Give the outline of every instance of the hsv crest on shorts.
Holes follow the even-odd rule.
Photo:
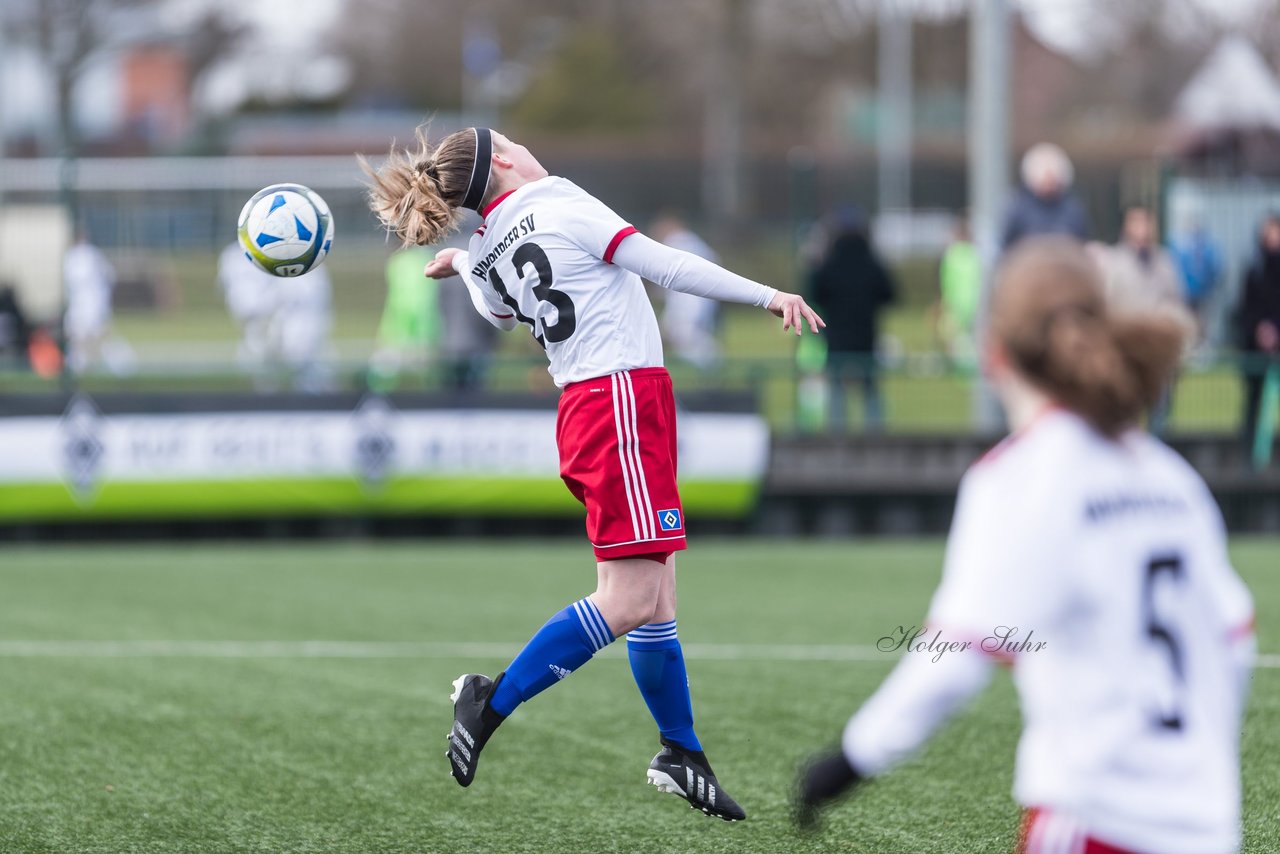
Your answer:
[[[681,513],[679,509],[658,510],[657,516],[662,531],[672,531],[681,529],[682,525]]]

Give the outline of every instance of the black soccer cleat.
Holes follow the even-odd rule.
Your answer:
[[[812,831],[818,828],[821,808],[843,797],[861,781],[862,777],[850,764],[841,749],[813,758],[800,772],[796,787],[793,808],[793,819],[798,828],[804,831]]]
[[[490,707],[489,702],[494,690],[505,674],[499,674],[497,681],[478,674],[464,674],[453,682],[454,691],[450,698],[454,703],[454,719],[452,728],[448,736],[449,749],[445,755],[450,761],[450,768],[452,775],[462,787],[468,787],[473,780],[481,751],[504,718]]]
[[[697,757],[691,752],[663,739],[663,748],[654,758],[650,764],[647,774],[648,783],[657,787],[659,791],[677,795],[687,800],[692,808],[727,821],[739,821],[746,818],[746,813],[722,788],[703,757]]]

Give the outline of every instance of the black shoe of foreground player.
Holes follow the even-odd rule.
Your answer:
[[[496,681],[479,674],[464,674],[453,682],[454,691],[450,698],[454,703],[454,722],[448,737],[449,749],[445,755],[450,761],[450,771],[461,787],[468,787],[473,780],[481,751],[504,718],[490,707],[489,700],[494,690],[505,674],[499,674]]]
[[[703,755],[693,753],[662,739],[663,748],[651,761],[647,775],[648,783],[657,787],[659,791],[678,795],[686,799],[692,808],[710,816],[715,816],[727,821],[738,821],[746,818],[745,812],[720,786]]]
[[[797,783],[794,806],[794,821],[801,830],[810,831],[817,829],[821,807],[840,798],[851,790],[863,778],[850,764],[840,749],[813,759],[801,771]]]

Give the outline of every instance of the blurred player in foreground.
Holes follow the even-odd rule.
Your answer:
[[[1202,479],[1174,452],[1134,426],[1173,371],[1192,326],[1175,312],[1119,315],[1107,311],[1098,270],[1084,251],[1060,238],[1036,238],[1019,247],[1003,265],[993,302],[986,370],[999,393],[1015,432],[967,472],[961,487],[943,577],[919,640],[909,628],[889,637],[887,646],[906,650],[895,671],[847,724],[840,750],[812,762],[800,775],[797,818],[803,827],[814,824],[820,807],[905,757],[987,683],[994,663],[1011,665],[1025,723],[1018,749],[1014,796],[1027,809],[1019,850],[1032,854],[1148,852],[1200,854],[1235,851],[1240,843],[1239,731],[1255,647],[1251,596],[1229,563],[1221,517]]]
[[[554,382],[562,388],[556,432],[562,480],[587,509],[587,533],[597,560],[597,590],[553,615],[497,679],[466,673],[455,682],[455,716],[447,755],[455,778],[464,788],[472,783],[480,752],[495,730],[519,705],[564,678],[625,632],[634,678],[660,730],[662,749],[649,765],[648,780],[661,790],[683,796],[693,808],[730,821],[745,818],[745,812],[719,785],[695,732],[685,664],[677,635],[674,552],[685,548],[685,524],[676,482],[676,416],[671,381],[665,368],[658,325],[640,277],[682,293],[755,305],[782,317],[784,330],[807,323],[814,334],[824,324],[799,295],[784,293],[728,272],[708,261],[647,238],[599,201],[566,179],[550,176],[526,148],[487,128],[471,128],[449,135],[434,147],[420,131],[418,151],[393,151],[389,162],[371,176],[370,204],[386,227],[408,244],[433,244],[456,225],[460,209],[477,210],[484,220],[465,251],[444,248],[426,268],[426,275],[442,279],[459,273],[478,312],[503,331],[525,323],[547,353]]]

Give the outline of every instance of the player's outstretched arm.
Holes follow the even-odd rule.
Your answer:
[[[463,250],[452,247],[441,249],[424,269],[424,275],[429,278],[442,279],[452,277],[460,272],[453,265],[454,258],[460,255],[469,255]]]
[[[796,791],[795,820],[803,829],[816,826],[820,809],[838,799],[864,778],[876,776],[892,767],[924,743],[943,722],[986,685],[992,669],[992,661],[985,653],[973,648],[948,653],[935,661],[931,656],[908,652],[878,690],[847,723],[840,750],[816,757],[801,771]]]
[[[701,257],[659,243],[639,233],[632,233],[617,246],[612,262],[660,286],[676,291],[722,301],[737,302],[766,308],[784,320],[783,330],[793,329],[798,336],[806,322],[815,334],[826,324],[800,295],[782,292],[733,273]]]
[[[815,756],[801,769],[796,786],[793,803],[793,820],[802,831],[812,831],[818,828],[821,808],[839,800],[851,792],[864,777],[850,764],[841,747],[837,747],[827,753]]]
[[[427,278],[443,279],[458,275],[467,288],[474,307],[478,313],[494,326],[505,331],[513,329],[518,323],[508,307],[502,304],[496,293],[487,288],[483,288],[473,280],[467,271],[469,267],[469,252],[450,247],[441,250],[425,267],[424,274]]]

